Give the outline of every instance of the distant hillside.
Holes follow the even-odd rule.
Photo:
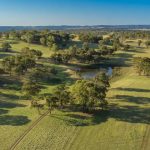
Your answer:
[[[73,26],[63,25],[61,26],[0,26],[0,31],[4,31],[17,30],[41,30],[45,29],[54,30],[66,30],[81,29],[107,29],[120,30],[118,29],[125,30],[150,30],[150,25],[101,25],[85,26]]]

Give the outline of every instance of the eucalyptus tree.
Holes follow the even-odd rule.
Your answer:
[[[140,47],[142,43],[142,40],[138,40],[138,46]]]
[[[41,112],[41,108],[42,110],[44,108],[44,104],[41,104],[39,103],[37,98],[35,98],[31,100],[31,106],[32,108],[36,108],[40,116]]]
[[[105,106],[106,108],[107,102],[105,99],[107,90],[106,86],[104,86],[100,84],[99,83],[92,80],[79,80],[70,88],[71,96],[72,96],[74,101],[73,102],[78,105],[81,105],[82,107],[83,112],[88,111],[98,106],[104,109]]]
[[[32,58],[35,59],[40,59],[42,57],[43,53],[41,51],[33,49],[30,49],[29,47],[25,47],[21,49],[21,54],[20,52],[21,56]]]
[[[97,83],[106,87],[107,88],[111,87],[110,86],[109,80],[109,76],[105,74],[107,73],[104,72],[100,72],[102,73],[98,73],[94,79],[96,83]]]
[[[46,46],[46,42],[47,42],[45,37],[41,37],[40,39],[40,43],[45,46]]]
[[[2,51],[7,52],[11,49],[11,45],[7,42],[3,42],[5,43],[2,43],[1,47]]]
[[[134,62],[136,70],[140,76],[141,75],[143,75],[141,74],[148,76],[150,76],[150,58],[146,57],[142,58],[140,57],[136,57],[135,59],[134,57]]]
[[[54,89],[53,94],[53,95],[58,101],[60,108],[63,108],[65,104],[66,105],[68,102],[69,104],[69,98],[70,100],[69,93],[69,92],[66,85],[64,84],[58,86]]]
[[[50,114],[51,114],[53,109],[57,106],[57,99],[58,101],[57,97],[56,97],[51,94],[52,95],[48,95],[44,97],[44,98],[46,102],[46,104],[49,110]]]
[[[33,80],[25,80],[24,82],[23,80],[22,90],[25,96],[27,96],[31,98],[33,96],[37,96],[37,94],[41,91],[42,87],[40,84]]]
[[[11,75],[13,73],[20,75],[24,75],[28,70],[29,69],[35,67],[36,63],[35,60],[29,57],[18,55],[16,56],[10,56],[3,59],[2,64],[3,69],[4,67],[5,72],[11,73],[9,74]]]
[[[5,57],[2,61],[2,66],[5,72],[8,72],[11,76],[13,68],[15,65],[15,56],[8,56],[10,57]]]
[[[146,41],[145,44],[146,47],[148,48],[150,45],[150,41]]]

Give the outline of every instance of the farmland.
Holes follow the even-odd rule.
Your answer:
[[[117,51],[111,59],[112,62],[117,63],[122,63],[119,76],[112,79],[111,81],[109,90],[107,94],[108,106],[108,110],[91,113],[83,113],[79,111],[67,109],[61,110],[54,110],[50,116],[49,114],[40,121],[20,142],[15,149],[19,150],[24,149],[37,149],[41,150],[50,149],[54,150],[56,149],[75,150],[92,149],[97,150],[101,149],[106,150],[112,149],[127,150],[135,150],[148,149],[150,142],[149,131],[150,116],[149,118],[150,110],[150,78],[145,76],[138,76],[133,65],[133,57],[150,57],[150,49],[143,46],[137,48],[137,40],[133,40],[131,47],[128,51]],[[17,79],[17,78],[5,77],[1,77],[0,98],[1,98],[0,111],[0,141],[2,150],[9,149],[14,142],[28,129],[39,116],[36,109],[30,107],[30,101],[22,99],[20,91],[21,86]],[[43,57],[49,57],[50,51],[47,47],[35,44],[28,44],[20,41],[17,43],[11,44],[12,50],[17,53],[21,51],[22,48],[27,47],[40,50],[43,52]],[[55,65],[59,71],[58,77],[66,82],[70,81],[71,84],[75,79],[71,78],[70,74],[65,71],[69,68],[61,65]],[[43,93],[48,91],[52,92],[56,84],[52,85],[44,85],[45,87],[41,92]],[[6,52],[0,52],[1,59],[9,53]],[[41,112],[44,113],[46,109]]]

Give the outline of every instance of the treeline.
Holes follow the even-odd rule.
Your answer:
[[[130,30],[126,31],[117,31],[113,32],[112,36],[118,37],[120,40],[120,41],[131,40],[141,39],[144,40],[142,39],[149,40],[150,40],[150,32],[148,31],[137,31]]]
[[[99,63],[104,60],[105,60],[107,56],[108,57],[112,55],[116,50],[114,48],[106,47],[106,46],[101,49],[97,50],[94,49],[89,47],[87,43],[83,44],[82,48],[78,48],[77,46],[72,46],[65,50],[56,52],[51,55],[50,58],[53,63],[65,63],[65,64],[72,61],[73,60],[75,60],[81,63]]]
[[[100,40],[103,40],[103,37],[98,35],[90,34],[79,34],[79,39],[83,42],[91,43],[95,43],[98,44]]]
[[[3,42],[1,45],[0,52],[9,52],[11,49],[11,45],[7,42]]]
[[[62,49],[69,43],[70,39],[70,35],[64,32],[58,32],[60,31],[53,32],[47,31],[49,30],[46,30],[42,31],[15,31],[5,32],[0,34],[0,38],[5,37],[3,38],[17,40],[21,40],[28,43],[36,44],[40,44],[45,46],[49,46],[48,47],[55,50]]]
[[[81,47],[75,46],[77,45],[71,46],[67,49],[65,49],[62,51],[58,51],[53,53],[50,57],[51,61],[54,63],[67,63],[72,61],[73,60],[74,60],[81,63],[99,63],[107,59],[114,54],[115,51],[122,50],[127,50],[131,47],[128,45],[126,45],[122,43],[118,37],[110,37],[102,39],[102,38],[97,37],[96,41],[92,41],[93,42],[96,42],[97,48],[95,48],[91,47],[90,43],[91,41],[87,42],[82,42]],[[84,35],[84,37],[87,36],[87,39],[84,41],[92,40],[90,39],[92,38],[88,39],[89,37],[88,35]]]
[[[11,75],[13,73],[17,74],[18,75],[24,75],[28,70],[28,69],[32,68],[36,66],[36,60],[41,58],[42,54],[41,51],[36,50],[32,49],[29,49],[27,46],[25,49],[24,47],[19,55],[18,55],[6,57],[2,60],[2,66],[5,72],[7,72]]]
[[[134,57],[134,62],[136,70],[139,75],[143,75],[150,76],[150,58],[146,57],[142,58],[143,57],[136,57],[135,59]]]
[[[35,95],[43,88],[41,85],[43,82],[48,83],[53,79],[56,78],[57,72],[57,70],[53,67],[48,66],[39,63],[39,59],[40,59],[42,55],[41,51],[30,49],[27,47],[26,47],[22,49],[22,50],[18,55],[5,57],[2,61],[1,64],[1,74],[8,74],[12,77],[16,77],[22,84],[22,88],[26,96],[28,97],[30,94],[34,96]]]

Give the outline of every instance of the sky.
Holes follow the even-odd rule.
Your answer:
[[[32,26],[43,25],[41,26],[48,25],[130,25],[135,25],[139,24],[144,25],[150,25],[150,0],[0,0],[0,26]]]

